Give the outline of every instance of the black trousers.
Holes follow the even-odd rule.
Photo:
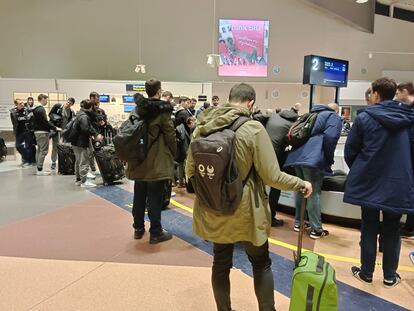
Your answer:
[[[271,267],[272,262],[269,256],[268,242],[259,247],[255,246],[249,242],[242,242],[253,268],[253,272],[255,293],[258,301],[260,311],[275,311],[274,300],[274,285]],[[220,244],[214,243],[214,259],[212,271],[212,283],[214,295],[218,311],[231,311],[230,288],[230,270],[233,265],[233,254],[234,244]]]
[[[141,229],[145,227],[144,223],[145,211],[148,207],[148,216],[151,222],[150,233],[154,235],[158,235],[162,232],[161,217],[161,213],[163,206],[163,196],[165,184],[167,181],[163,180],[163,181],[146,182],[142,181],[135,181],[134,190],[134,195],[132,212],[134,220],[133,228],[137,229]]]
[[[271,188],[269,195],[269,203],[271,211],[271,215],[272,219],[276,217],[276,211],[278,204],[281,192],[281,190],[273,188]]]

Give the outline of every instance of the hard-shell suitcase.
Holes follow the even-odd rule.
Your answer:
[[[99,148],[95,148],[94,155],[100,171],[104,184],[105,185],[113,184],[114,182],[122,180],[125,176],[125,171],[123,162],[117,157],[113,144],[108,144],[104,146]]]
[[[338,294],[336,284],[335,271],[331,265],[325,261],[324,257],[309,251],[302,253],[302,245],[304,226],[304,217],[306,206],[306,200],[303,200],[301,207],[300,226],[300,230],[298,240],[298,248],[295,256],[295,266],[293,275],[291,295],[290,306],[289,311],[334,311],[338,310]]]
[[[62,143],[64,144],[58,144],[57,146],[58,158],[58,173],[62,175],[74,175],[75,173],[75,164],[76,160],[75,155],[73,149],[71,145],[66,143]]]

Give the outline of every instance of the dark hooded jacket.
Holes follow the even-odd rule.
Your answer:
[[[414,213],[414,182],[412,156],[414,113],[409,107],[399,102],[390,100],[366,108],[363,112],[359,113],[348,136],[345,148],[345,160],[350,169],[345,188],[344,202],[382,210],[390,212],[405,213]]]
[[[50,122],[48,121],[45,108],[40,104],[34,104],[32,109],[33,115],[33,131],[36,132],[45,132],[56,131],[56,127]]]
[[[278,114],[274,112],[267,121],[266,126],[266,130],[271,138],[272,144],[274,149],[280,166],[283,166],[286,159],[287,154],[285,150],[288,144],[287,137],[288,132],[291,126],[298,118],[298,114],[291,110],[284,110]]]
[[[90,143],[90,137],[93,136],[97,135],[98,133],[92,123],[92,116],[93,112],[91,111],[87,111],[82,108],[78,113],[76,116],[75,125],[77,129],[78,136],[75,142],[72,143],[72,145],[79,147],[85,148],[89,147]]]
[[[315,105],[311,111],[319,113],[312,129],[311,137],[309,139],[305,144],[300,147],[289,152],[285,165],[285,167],[290,167],[302,166],[314,168],[319,170],[323,173],[328,175],[332,174],[331,166],[334,162],[334,155],[337,143],[341,133],[342,127],[342,121],[339,115],[333,110],[327,106],[323,105]]]

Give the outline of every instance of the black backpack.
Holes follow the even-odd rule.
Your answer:
[[[206,208],[218,214],[227,215],[234,214],[240,203],[242,198],[244,183],[241,178],[235,160],[235,132],[245,123],[251,119],[247,117],[239,117],[231,126],[222,130],[213,133],[205,137],[201,137],[193,140],[190,146],[190,148],[194,161],[195,169],[195,173],[191,180],[195,193],[202,207]]]
[[[78,137],[79,137],[78,122],[76,117],[74,117],[66,126],[61,135],[64,141],[67,142],[71,143],[75,143]]]
[[[303,145],[308,141],[311,136],[312,130],[318,114],[315,111],[310,113],[306,113],[298,118],[297,121],[292,124],[288,132],[287,137],[287,141],[290,146],[294,149],[299,147]]]
[[[7,148],[5,142],[3,138],[0,138],[0,163],[7,155]]]
[[[115,151],[118,157],[123,161],[127,162],[131,162],[142,163],[146,158],[148,149],[148,126],[146,121],[138,116],[135,111],[132,111],[129,117],[120,127],[117,134],[113,139],[113,143],[115,147]]]

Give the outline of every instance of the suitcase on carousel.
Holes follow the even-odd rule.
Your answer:
[[[94,152],[95,158],[97,163],[104,183],[104,185],[109,185],[121,180],[125,177],[125,173],[124,164],[117,156],[113,144],[107,144],[99,148],[94,145]]]
[[[313,252],[309,251],[302,253],[302,245],[304,226],[304,215],[306,207],[306,200],[303,200],[301,207],[300,230],[298,240],[298,248],[296,254],[294,255],[295,265],[293,276],[289,311],[338,311],[338,294],[336,284],[335,271],[331,265],[325,261],[324,257]]]
[[[74,175],[75,173],[75,164],[76,160],[74,152],[72,146],[69,144],[64,143],[62,144],[58,144],[57,146],[58,158],[58,173],[62,175]]]

